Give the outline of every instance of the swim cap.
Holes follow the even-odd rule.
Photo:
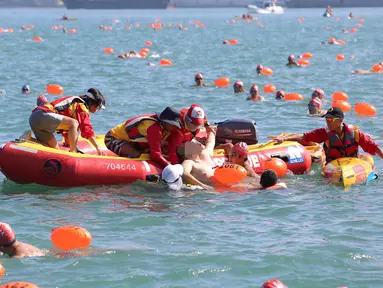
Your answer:
[[[337,40],[335,38],[331,37],[329,40],[330,43],[333,43]]]
[[[269,280],[265,282],[260,288],[287,288],[287,286],[286,286],[279,280]]]
[[[324,96],[324,91],[321,89],[318,88],[313,91],[312,96],[316,96],[315,95],[322,99]]]
[[[288,60],[294,60],[295,58],[295,56],[293,55],[289,55]]]
[[[237,87],[235,86],[239,87],[243,87],[243,82],[241,81],[236,81],[233,86],[233,87]]]
[[[197,104],[193,104],[188,110],[186,120],[196,126],[203,126],[205,121],[205,114],[203,109]]]
[[[251,91],[255,91],[258,92],[259,90],[259,89],[258,85],[254,84],[250,87],[250,94],[251,92]]]
[[[262,71],[264,67],[262,66],[264,65],[259,64],[257,67],[257,71]]]
[[[285,95],[285,92],[282,90],[278,90],[276,93],[276,99],[284,99]]]
[[[16,239],[14,231],[12,229],[9,224],[0,222],[0,246],[5,246],[13,244],[13,243]]]
[[[199,73],[195,75],[195,80],[201,79],[202,80],[203,79],[203,75],[200,73]]]
[[[225,40],[224,39],[223,44],[227,44],[228,42],[229,41]]]
[[[248,145],[244,142],[238,142],[233,146],[232,151],[234,151],[239,155],[245,158],[249,157],[248,156]]]
[[[29,85],[25,84],[22,86],[22,90],[30,90],[30,89]]]
[[[164,168],[161,176],[164,183],[166,183],[171,190],[180,190],[182,186],[183,182],[182,181],[182,176],[184,172],[183,166],[180,164],[172,165],[170,164]]]

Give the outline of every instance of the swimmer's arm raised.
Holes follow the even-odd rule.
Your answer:
[[[207,134],[207,138],[204,150],[209,153],[210,156],[213,156],[214,149],[215,143],[215,134],[213,128],[211,126],[207,126],[206,129]]]
[[[260,177],[256,174],[251,166],[248,161],[246,161],[244,167],[247,170],[249,178],[250,177],[257,178],[259,179]]]
[[[192,175],[191,173],[193,166],[193,161],[189,160],[185,160],[182,164],[182,165],[184,169],[184,173],[182,177],[185,183],[193,185],[197,185],[200,186],[205,189],[210,190],[214,188],[201,182]]]

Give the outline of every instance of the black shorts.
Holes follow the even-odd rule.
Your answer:
[[[121,140],[116,138],[109,132],[105,135],[104,142],[105,144],[108,149],[114,153],[119,156],[121,156],[120,153],[121,150],[124,145],[129,145],[141,152],[146,152],[147,149],[143,148],[139,143],[124,141],[126,140]]]

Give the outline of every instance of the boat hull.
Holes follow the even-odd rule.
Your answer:
[[[261,8],[257,6],[253,5],[248,5],[248,11],[249,13],[264,14],[282,14],[284,13],[284,9],[282,7],[278,6],[265,8]]]
[[[106,148],[103,143],[103,135],[98,135],[97,140],[103,151],[107,152],[108,156],[98,156],[95,149],[88,140],[80,139],[78,143],[79,150],[88,154],[69,153],[67,148],[61,145],[60,150],[51,148],[30,140],[22,141],[11,141],[0,146],[0,170],[9,179],[17,183],[26,184],[30,183],[58,187],[74,187],[90,185],[111,185],[128,184],[140,180],[152,181],[157,179],[162,170],[155,162],[151,161],[149,155],[145,154],[137,159],[118,157]],[[289,169],[295,174],[303,174],[308,172],[312,163],[310,152],[297,142],[285,142],[279,145],[271,142],[265,144],[249,145],[249,161],[256,173],[263,172],[263,163],[273,157],[281,158],[285,161]],[[221,165],[228,160],[223,150],[216,150],[213,159],[216,165]]]

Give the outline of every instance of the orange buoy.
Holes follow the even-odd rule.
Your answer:
[[[51,240],[54,245],[65,250],[70,250],[88,247],[92,241],[92,237],[90,233],[86,229],[76,226],[64,226],[52,229]]]
[[[337,43],[341,45],[344,45],[345,43],[345,41],[343,40],[337,40]]]
[[[73,33],[77,33],[77,30],[75,29],[70,29],[69,32],[75,34]]]
[[[172,61],[168,59],[161,59],[160,61],[160,65],[163,66],[170,66],[172,65]]]
[[[336,100],[347,101],[348,99],[348,95],[344,92],[337,91],[339,92],[334,92],[332,96],[332,98],[335,102]]]
[[[383,66],[380,64],[375,64],[374,66],[373,64],[372,70],[375,72],[381,72],[383,70]]]
[[[35,36],[33,39],[33,41],[39,42],[43,41],[43,38],[39,36]]]
[[[343,61],[345,58],[346,57],[342,54],[338,54],[336,57],[337,60],[339,61]]]
[[[113,48],[108,47],[104,49],[104,54],[114,54],[114,52]]]
[[[38,286],[32,283],[26,282],[10,282],[12,283],[7,283],[0,286],[0,288],[39,288]]]
[[[147,57],[147,53],[144,51],[140,51],[139,55],[143,58],[146,58]]]
[[[309,61],[305,59],[302,59],[298,61],[298,64],[301,66],[306,66],[310,65],[310,62]]]
[[[147,53],[151,52],[150,51],[150,49],[146,48],[142,48],[141,51],[143,51]]]
[[[234,39],[230,39],[232,40],[229,40],[229,43],[233,45],[234,45],[238,44],[238,40]]]
[[[303,22],[305,20],[302,16],[301,18],[298,18],[299,23],[300,22]]]
[[[214,85],[220,87],[227,87],[230,83],[230,79],[225,77],[221,77],[223,78],[219,78],[215,80],[214,81]]]
[[[268,170],[269,169],[275,171],[278,176],[278,177],[282,177],[286,175],[287,171],[287,165],[282,159],[278,158],[272,158],[269,160],[264,162],[264,170]]]
[[[261,72],[262,75],[272,76],[273,74],[273,72],[271,68],[265,67],[264,67]]]
[[[47,93],[51,94],[55,94],[58,95],[63,93],[64,92],[64,88],[61,86],[57,84],[48,84],[46,87],[46,89]]]
[[[265,93],[273,93],[277,90],[276,89],[275,85],[271,84],[266,84],[266,86],[265,84],[263,88],[264,92]]]
[[[313,57],[311,53],[307,52],[303,54],[302,53],[301,58],[308,59]]]
[[[151,41],[147,41],[146,40],[145,45],[150,46],[152,45],[152,42]]]
[[[299,101],[303,100],[303,96],[301,94],[297,93],[288,93],[290,94],[285,94],[284,100],[291,101]]]
[[[5,270],[3,266],[0,264],[0,278],[3,277],[4,273],[5,275]]]
[[[376,108],[372,105],[368,103],[356,103],[354,107],[354,111],[358,114],[364,116],[374,116],[376,113]]]
[[[340,108],[343,112],[347,112],[351,111],[351,106],[347,101],[341,100],[335,100],[334,102],[333,100],[332,107],[336,107]]]
[[[224,184],[233,184],[239,182],[247,176],[247,170],[243,167],[239,165],[233,164],[226,164],[224,165],[219,167],[215,169],[214,173],[214,177],[217,182]]]
[[[351,29],[350,28],[350,33],[356,33],[357,31],[357,29],[355,28]]]

